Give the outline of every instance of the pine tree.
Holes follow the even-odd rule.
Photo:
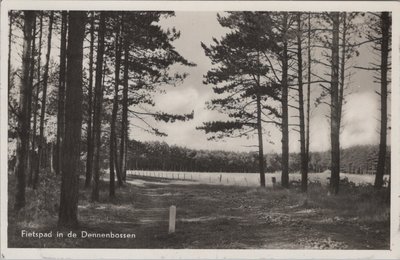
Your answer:
[[[387,110],[388,86],[388,71],[390,66],[389,63],[390,42],[391,38],[390,39],[391,18],[388,12],[382,12],[380,15],[380,29],[382,37],[380,41],[380,46],[379,48],[381,52],[380,77],[380,90],[381,104],[380,135],[379,154],[377,167],[375,180],[374,184],[376,188],[380,189],[383,185],[383,176],[385,172],[387,132],[388,120]]]
[[[278,101],[279,85],[270,82],[269,78],[270,68],[265,56],[265,52],[276,47],[273,38],[266,36],[266,31],[271,28],[265,28],[265,24],[269,24],[269,17],[259,13],[249,12],[234,12],[225,18],[217,17],[222,26],[235,29],[235,31],[227,34],[220,41],[214,40],[214,45],[208,47],[202,44],[206,54],[217,67],[209,71],[206,76],[206,83],[214,85],[213,89],[216,94],[220,94],[222,98],[212,100],[209,104],[209,108],[226,114],[233,120],[223,121],[205,122],[202,127],[197,127],[207,133],[217,133],[210,138],[237,137],[248,135],[257,130],[258,142],[258,158],[260,178],[260,185],[265,186],[263,139],[263,122],[277,122],[266,119],[263,108],[269,108],[268,116],[281,117],[276,109],[265,102],[269,99]]]
[[[37,114],[39,106],[39,97],[40,87],[42,82],[41,77],[41,62],[42,46],[43,24],[43,14],[44,13],[40,12],[39,21],[39,36],[38,43],[37,66],[37,81],[35,87],[35,91],[33,107],[33,118],[32,141],[31,148],[32,158],[32,162],[30,170],[29,179],[29,184],[33,186],[34,179],[33,181],[34,176],[40,174],[38,173],[39,167],[38,154],[36,150],[37,142]]]
[[[305,121],[304,106],[303,83],[303,68],[302,45],[302,34],[303,36],[302,27],[302,14],[298,12],[296,16],[297,28],[297,58],[298,70],[297,68],[298,76],[298,90],[299,108],[300,144],[301,167],[300,171],[301,175],[301,188],[303,192],[307,192],[308,178],[308,155],[306,152],[306,144]]]
[[[45,62],[43,78],[42,95],[41,103],[40,122],[39,130],[38,153],[38,161],[33,182],[33,188],[36,189],[39,181],[39,171],[43,163],[43,155],[45,147],[46,141],[44,137],[44,132],[45,116],[47,97],[47,91],[49,71],[49,66],[51,47],[52,34],[54,13],[51,10],[49,18],[49,23],[47,43],[46,62]]]
[[[339,40],[340,42],[339,36],[340,16],[340,12],[331,12],[329,15],[332,21],[332,33],[331,56],[331,72],[330,95],[331,101],[330,106],[331,112],[330,112],[331,134],[330,132],[331,140],[331,170],[330,189],[333,194],[337,194],[339,190],[340,172],[340,143],[339,139],[340,135],[339,102],[341,102],[339,98]]]
[[[99,188],[100,166],[101,135],[102,106],[103,100],[103,86],[102,82],[103,72],[104,50],[104,42],[106,26],[105,23],[106,16],[105,12],[100,12],[99,22],[98,37],[98,43],[96,63],[95,91],[94,113],[93,122],[93,135],[94,157],[93,174],[92,172],[93,180],[92,195],[91,197],[92,201],[99,201]]]
[[[289,89],[288,82],[288,73],[289,67],[288,63],[289,59],[288,54],[288,48],[289,16],[287,12],[284,12],[282,16],[281,34],[282,48],[281,63],[282,61],[282,73],[281,86],[282,92],[281,96],[282,116],[282,126],[281,124],[282,132],[282,164],[281,185],[286,188],[290,187],[289,186],[289,130],[288,97],[288,93]]]
[[[82,126],[82,98],[83,94],[82,85],[82,78],[83,44],[85,28],[86,12],[78,11],[70,11],[68,19],[68,27],[67,68],[66,83],[65,114],[65,136],[62,153],[63,157],[62,162],[62,176],[60,202],[58,225],[64,227],[76,227],[78,224],[77,211],[79,190],[78,179],[78,173],[80,157],[81,128]]]
[[[189,120],[193,118],[193,113],[180,115],[167,113],[159,111],[153,111],[149,108],[142,112],[138,106],[139,105],[155,106],[152,94],[158,91],[158,86],[162,85],[166,86],[170,85],[174,85],[182,81],[188,75],[185,73],[170,73],[169,68],[175,64],[180,64],[186,66],[195,66],[179,54],[171,43],[180,37],[180,33],[175,28],[165,31],[156,23],[163,17],[168,17],[175,14],[172,12],[156,12],[143,12],[123,13],[123,47],[124,59],[123,63],[122,94],[122,116],[120,134],[120,145],[119,164],[117,168],[121,173],[122,180],[126,181],[127,150],[129,126],[129,120],[128,115],[138,119],[147,126],[144,130],[156,135],[165,136],[166,134],[161,131],[147,120],[143,118],[144,115],[152,118],[157,121],[170,122]]]
[[[93,69],[94,63],[93,59],[94,57],[94,43],[95,39],[94,34],[94,22],[95,18],[92,10],[90,20],[90,41],[89,64],[89,74],[88,97],[88,111],[87,134],[87,151],[86,170],[85,187],[87,188],[90,186],[92,177],[93,157],[93,126],[92,122],[93,116],[93,73],[94,67]]]
[[[377,165],[375,176],[374,186],[377,190],[383,187],[383,177],[386,171],[386,163],[388,119],[388,112],[387,103],[390,80],[389,74],[390,68],[390,55],[391,49],[390,45],[391,39],[391,15],[387,12],[382,12],[380,13],[371,13],[367,16],[368,22],[367,24],[368,28],[366,32],[367,43],[372,43],[371,52],[380,59],[380,64],[373,64],[369,67],[356,67],[359,69],[374,71],[376,75],[374,77],[380,85],[380,91],[375,92],[380,96],[380,138]]]
[[[28,96],[32,94],[32,90],[29,85],[29,75],[31,63],[31,43],[33,39],[32,30],[33,25],[35,22],[35,11],[24,11],[23,45],[22,63],[21,82],[19,88],[19,105],[18,124],[17,147],[16,175],[17,179],[16,194],[14,209],[19,210],[25,206],[25,185],[27,157],[28,157],[30,124],[30,116],[28,113]]]
[[[62,148],[64,136],[65,128],[65,84],[66,64],[67,32],[68,28],[67,17],[67,11],[62,11],[61,26],[60,49],[60,59],[58,91],[58,99],[57,122],[57,126],[56,149],[56,174],[59,175],[61,171],[62,161]]]
[[[29,87],[31,90],[31,95],[28,96],[28,107],[27,109],[29,117],[29,124],[31,125],[32,103],[32,96],[34,87],[34,83],[35,61],[36,39],[36,15],[35,17],[35,21],[33,24],[32,34],[33,36],[31,50],[31,63],[30,68],[29,83]],[[27,168],[29,172],[28,182],[28,186],[32,186],[31,185],[33,181],[32,171],[30,170],[32,166],[32,158],[33,152],[28,148]],[[33,138],[30,132],[28,142],[30,143],[31,139]],[[10,18],[11,20],[11,15]]]
[[[309,148],[310,144],[310,115],[311,93],[311,61],[312,63],[311,54],[311,13],[308,13],[308,18],[307,39],[307,110],[306,115],[307,113],[306,120],[306,147],[307,165],[307,169],[309,164],[310,158],[310,152]],[[308,173],[308,168],[307,171]],[[301,181],[304,182],[306,181]]]
[[[109,148],[109,154],[110,182],[109,193],[110,197],[115,197],[115,171],[114,169],[117,164],[116,151],[116,123],[118,107],[118,96],[120,80],[119,79],[120,75],[121,53],[122,46],[120,37],[121,25],[120,17],[117,16],[116,19],[115,32],[116,30],[114,47],[115,53],[115,60],[114,95],[112,111],[112,116],[110,124],[111,131],[110,135]],[[120,177],[118,177],[119,185],[121,185],[122,181]]]

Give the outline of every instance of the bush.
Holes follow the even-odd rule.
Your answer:
[[[29,187],[26,188],[26,203],[25,207],[17,212],[15,212],[13,208],[15,189],[15,175],[9,175],[9,197],[13,199],[9,199],[9,210],[10,214],[15,214],[14,217],[18,220],[22,220],[25,222],[32,224],[43,224],[56,219],[58,213],[60,193],[60,177],[56,175],[49,170],[45,170],[40,173],[38,186],[35,190]]]

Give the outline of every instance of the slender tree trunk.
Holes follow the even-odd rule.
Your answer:
[[[60,174],[61,170],[62,162],[62,151],[63,151],[62,147],[64,138],[65,130],[65,85],[66,63],[66,50],[67,46],[66,45],[67,41],[66,36],[67,38],[67,12],[62,10],[61,38],[60,45],[60,61],[59,84],[58,100],[57,123],[57,138],[56,143],[57,141],[56,150],[56,175]]]
[[[261,187],[265,187],[266,183],[265,182],[264,157],[262,132],[261,109],[261,100],[260,93],[261,92],[257,91],[257,122],[258,140],[258,144],[259,150],[258,157],[259,165],[260,181],[260,185]]]
[[[118,131],[117,124],[115,124],[115,136],[113,141],[114,149],[114,166],[116,171],[118,186],[122,186],[123,184],[121,172],[121,168],[120,161],[118,153],[119,152],[118,145],[119,142],[117,133]],[[123,38],[124,37],[120,36],[120,40],[121,40],[119,44],[120,48],[119,53],[119,76],[121,69],[121,59],[123,47]],[[120,32],[121,34],[124,30],[123,25],[125,23],[121,22],[121,27]],[[117,102],[116,120],[117,122],[118,112],[118,104]],[[118,79],[120,85],[121,84],[121,80],[118,75]]]
[[[115,131],[115,127],[118,108],[118,100],[119,84],[120,62],[121,58],[120,37],[120,24],[119,21],[116,29],[115,44],[115,77],[114,96],[112,112],[111,124],[110,129],[111,130],[110,135],[110,142],[109,165],[110,171],[109,194],[110,198],[115,196],[115,172],[114,168],[115,164],[115,138],[116,140]],[[120,181],[120,178],[117,179]],[[119,183],[120,185],[123,183]]]
[[[307,79],[308,82],[307,85],[307,115],[306,136],[306,146],[307,164],[307,168],[310,158],[309,150],[310,142],[310,108],[311,88],[311,15],[309,12],[308,17],[308,36],[307,34],[308,42],[307,50],[308,54],[308,58]]]
[[[116,171],[117,179],[119,187],[120,186],[124,185],[123,184],[119,162],[120,161],[118,155],[118,141],[117,136],[115,136],[114,141],[114,164]],[[117,132],[116,129],[115,132]]]
[[[47,44],[46,63],[45,63],[43,79],[43,88],[41,106],[40,123],[39,130],[38,153],[38,158],[37,170],[36,168],[33,184],[33,188],[36,189],[38,184],[39,178],[39,171],[42,166],[43,156],[43,150],[46,143],[44,136],[44,126],[46,106],[47,96],[47,90],[49,71],[49,64],[51,48],[52,31],[53,23],[53,18],[54,14],[52,10],[49,18],[49,24]]]
[[[36,149],[37,131],[37,115],[39,104],[39,94],[41,82],[41,54],[42,44],[43,22],[43,15],[44,14],[40,13],[39,24],[39,31],[38,48],[37,75],[37,79],[35,96],[33,112],[33,119],[32,142],[32,148],[31,146],[32,152],[32,161],[30,171],[30,184],[33,184],[33,174],[37,175],[36,174],[36,170],[37,172],[39,170],[38,165],[38,157]]]
[[[339,127],[341,127],[342,112],[342,108],[344,99],[345,77],[345,73],[346,53],[346,44],[347,24],[347,16],[346,12],[342,12],[343,24],[342,37],[341,52],[340,73],[339,95],[339,103],[338,113],[339,113],[338,117],[339,123]]]
[[[125,151],[124,154],[122,169],[123,169],[122,175],[123,181],[126,181],[127,169],[127,165],[128,147],[128,143],[129,139],[128,132],[128,118],[126,115],[126,117],[125,134],[124,151]]]
[[[381,89],[380,93],[381,101],[381,114],[380,137],[379,152],[377,168],[376,172],[374,185],[376,189],[380,189],[383,185],[383,179],[385,171],[386,154],[387,130],[387,112],[388,80],[387,76],[388,70],[389,43],[390,39],[390,30],[391,20],[388,12],[381,12],[381,27],[382,37],[380,51],[381,49],[381,61],[380,68],[381,76],[380,74]]]
[[[332,57],[331,66],[331,86],[330,90],[331,102],[331,164],[331,170],[330,189],[333,194],[337,194],[339,190],[340,174],[340,147],[339,136],[340,132],[339,107],[340,107],[339,102],[339,31],[340,21],[339,17],[340,15],[338,11],[330,13],[332,19],[333,25],[332,32],[331,59]]]
[[[14,207],[17,211],[18,210],[25,206],[25,178],[27,158],[29,146],[30,118],[30,114],[28,114],[28,96],[32,94],[32,91],[29,86],[29,74],[31,62],[31,55],[32,28],[35,21],[35,11],[24,11],[23,47],[21,81],[20,85],[19,104],[18,130],[17,145],[17,150],[16,173],[17,178],[16,191],[16,197]]]
[[[99,185],[100,163],[101,137],[101,114],[103,98],[103,86],[102,82],[103,68],[104,40],[105,32],[105,16],[104,12],[100,12],[100,19],[98,35],[98,44],[96,64],[95,93],[94,120],[93,124],[94,144],[93,186],[92,191],[92,195],[91,197],[92,201],[99,201]]]
[[[120,165],[122,180],[125,181],[126,179],[126,145],[128,136],[127,135],[127,128],[128,120],[127,116],[128,112],[128,92],[129,70],[129,45],[127,32],[124,32],[124,72],[123,76],[124,82],[123,89],[122,112],[121,134],[120,155]]]
[[[74,227],[78,226],[77,209],[78,204],[79,182],[79,174],[80,150],[82,119],[82,98],[83,94],[82,85],[82,78],[83,44],[85,28],[86,12],[78,11],[72,11],[69,15],[68,49],[67,50],[67,72],[65,108],[65,141],[62,147],[63,151],[61,192],[58,225],[65,227]]]
[[[283,43],[282,66],[282,102],[281,100],[282,108],[282,170],[281,181],[282,187],[289,188],[289,138],[288,115],[288,45],[286,37],[288,24],[288,14],[284,12],[283,17]]]
[[[54,164],[54,144],[52,141],[50,144],[50,167],[51,173],[55,174],[54,173],[55,171]]]
[[[32,104],[33,83],[34,77],[35,54],[36,44],[35,45],[36,26],[36,18],[35,16],[35,21],[33,24],[32,38],[31,51],[31,60],[30,69],[29,82],[30,94],[28,97],[28,105],[29,125],[31,125]],[[28,182],[28,186],[32,186],[32,177],[31,173],[32,173],[31,169],[32,165],[32,150],[29,149],[29,144],[28,145],[27,172],[29,172]],[[28,144],[33,137],[29,132],[29,137]]]
[[[265,178],[265,169],[264,160],[263,139],[262,117],[261,95],[260,76],[258,73],[257,78],[257,88],[256,92],[257,114],[257,123],[258,145],[259,149],[258,158],[259,165],[260,181],[260,185],[261,187],[265,187],[266,183]],[[260,54],[258,51],[257,54],[258,65],[260,65]]]
[[[87,153],[86,172],[85,187],[87,188],[90,186],[92,177],[93,159],[93,128],[92,124],[93,108],[93,70],[94,42],[95,38],[94,37],[94,12],[91,12],[91,17],[90,38],[90,42],[89,65],[89,75],[88,98],[88,112],[87,135]]]
[[[305,128],[304,104],[303,87],[303,74],[302,43],[302,38],[301,17],[301,13],[297,13],[297,23],[298,27],[297,34],[297,49],[298,71],[298,82],[299,86],[298,90],[299,94],[299,110],[300,140],[301,162],[301,189],[304,193],[307,191],[308,181],[308,161],[306,151]]]

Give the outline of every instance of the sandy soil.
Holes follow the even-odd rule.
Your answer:
[[[329,197],[319,195],[321,187],[311,188],[307,196],[295,190],[259,189],[254,188],[197,184],[187,181],[183,184],[165,179],[149,178],[144,177],[134,178],[130,176],[126,185],[117,190],[117,198],[113,200],[108,199],[107,184],[102,182],[101,203],[89,203],[90,191],[81,189],[80,193],[79,214],[80,228],[73,231],[78,233],[78,238],[21,238],[20,231],[24,229],[40,232],[59,231],[65,234],[70,230],[61,230],[56,227],[57,216],[44,220],[29,221],[29,216],[14,216],[10,212],[9,239],[9,247],[59,247],[100,248],[233,248],[306,249],[389,249],[389,216],[383,215],[386,208],[371,210],[370,202],[366,205],[360,202],[360,207],[354,207],[354,201],[347,202],[347,196]],[[98,233],[131,233],[136,235],[136,239],[119,239],[79,238],[79,234],[82,230]],[[168,208],[174,204],[177,208],[176,232],[168,235]]]

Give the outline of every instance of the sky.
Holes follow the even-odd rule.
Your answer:
[[[176,145],[197,149],[227,150],[238,151],[252,151],[256,150],[257,141],[256,136],[247,138],[227,138],[216,141],[209,141],[204,131],[196,130],[196,126],[201,126],[203,122],[227,118],[215,111],[211,111],[206,108],[206,102],[216,96],[212,90],[212,86],[203,84],[203,77],[211,67],[211,62],[205,55],[200,43],[211,44],[213,37],[220,39],[228,30],[219,25],[216,12],[176,12],[175,16],[161,22],[163,28],[176,27],[181,33],[181,37],[173,43],[177,51],[187,59],[198,65],[192,68],[177,68],[190,74],[181,85],[175,87],[165,86],[166,93],[155,95],[155,102],[157,110],[173,113],[189,113],[194,110],[194,119],[186,122],[177,122],[172,124],[160,123],[153,123],[169,135],[165,137],[157,137],[137,129],[132,126],[130,134],[131,138],[143,141],[157,140]],[[374,92],[380,87],[373,83],[371,72],[358,70],[354,70],[355,74],[350,78],[349,89],[344,106],[343,119],[343,126],[341,132],[341,146],[345,148],[350,146],[364,144],[377,144],[379,140],[379,96]],[[330,145],[329,122],[327,117],[329,110],[325,104],[313,109],[310,127],[310,151],[317,151],[329,150]],[[263,125],[271,135],[264,137],[264,153],[281,153],[281,135],[279,130],[271,125]],[[367,67],[372,58],[367,45],[360,49],[360,55],[353,61],[355,65]],[[298,152],[300,147],[299,142],[299,135],[298,131],[290,130],[289,145],[290,151]],[[298,119],[295,111],[291,108],[289,123],[295,124]],[[139,124],[133,120],[131,124]]]
[[[154,96],[155,106],[152,110],[178,114],[186,114],[194,111],[194,117],[191,121],[170,123],[156,122],[148,119],[151,123],[169,136],[164,137],[157,137],[134,126],[142,124],[138,119],[130,117],[130,138],[141,141],[159,141],[190,148],[197,149],[240,151],[257,151],[257,136],[238,138],[227,138],[209,141],[203,131],[195,129],[203,124],[203,122],[227,119],[228,116],[206,109],[206,102],[218,96],[213,93],[212,86],[203,84],[204,76],[212,65],[208,57],[206,57],[200,43],[211,45],[213,37],[219,39],[229,31],[218,24],[216,12],[198,11],[200,12],[176,12],[174,16],[160,21],[160,25],[165,29],[174,27],[181,32],[181,37],[172,43],[177,50],[184,57],[198,66],[192,67],[174,66],[171,71],[187,72],[188,76],[182,83],[176,86],[163,86],[164,93],[159,93]],[[374,92],[380,89],[377,83],[373,83],[372,72],[353,69],[353,75],[349,83],[349,88],[344,106],[341,134],[341,146],[345,148],[350,146],[364,144],[377,144],[379,140],[379,96]],[[310,129],[310,151],[327,151],[330,146],[329,121],[327,117],[330,108],[326,105],[321,105],[312,109]],[[264,153],[281,153],[281,132],[275,126],[264,124],[265,131],[271,132],[269,136],[264,135]],[[354,65],[367,67],[374,58],[371,54],[369,46],[365,45],[359,49],[360,55],[352,61]],[[300,148],[298,131],[291,129],[289,139],[289,149],[293,152],[298,152]],[[52,44],[52,57],[58,57],[59,51],[59,38],[55,34]],[[294,109],[289,109],[289,124],[296,124],[298,120],[297,113]],[[20,46],[16,44],[12,54],[14,63],[19,64],[21,58],[17,55]],[[315,94],[320,91],[320,87],[312,85],[312,89]],[[47,127],[46,132],[51,132],[52,127]],[[47,133],[47,136],[54,136],[55,133]],[[390,132],[389,130],[388,142],[390,142]],[[390,112],[390,101],[388,106]]]

